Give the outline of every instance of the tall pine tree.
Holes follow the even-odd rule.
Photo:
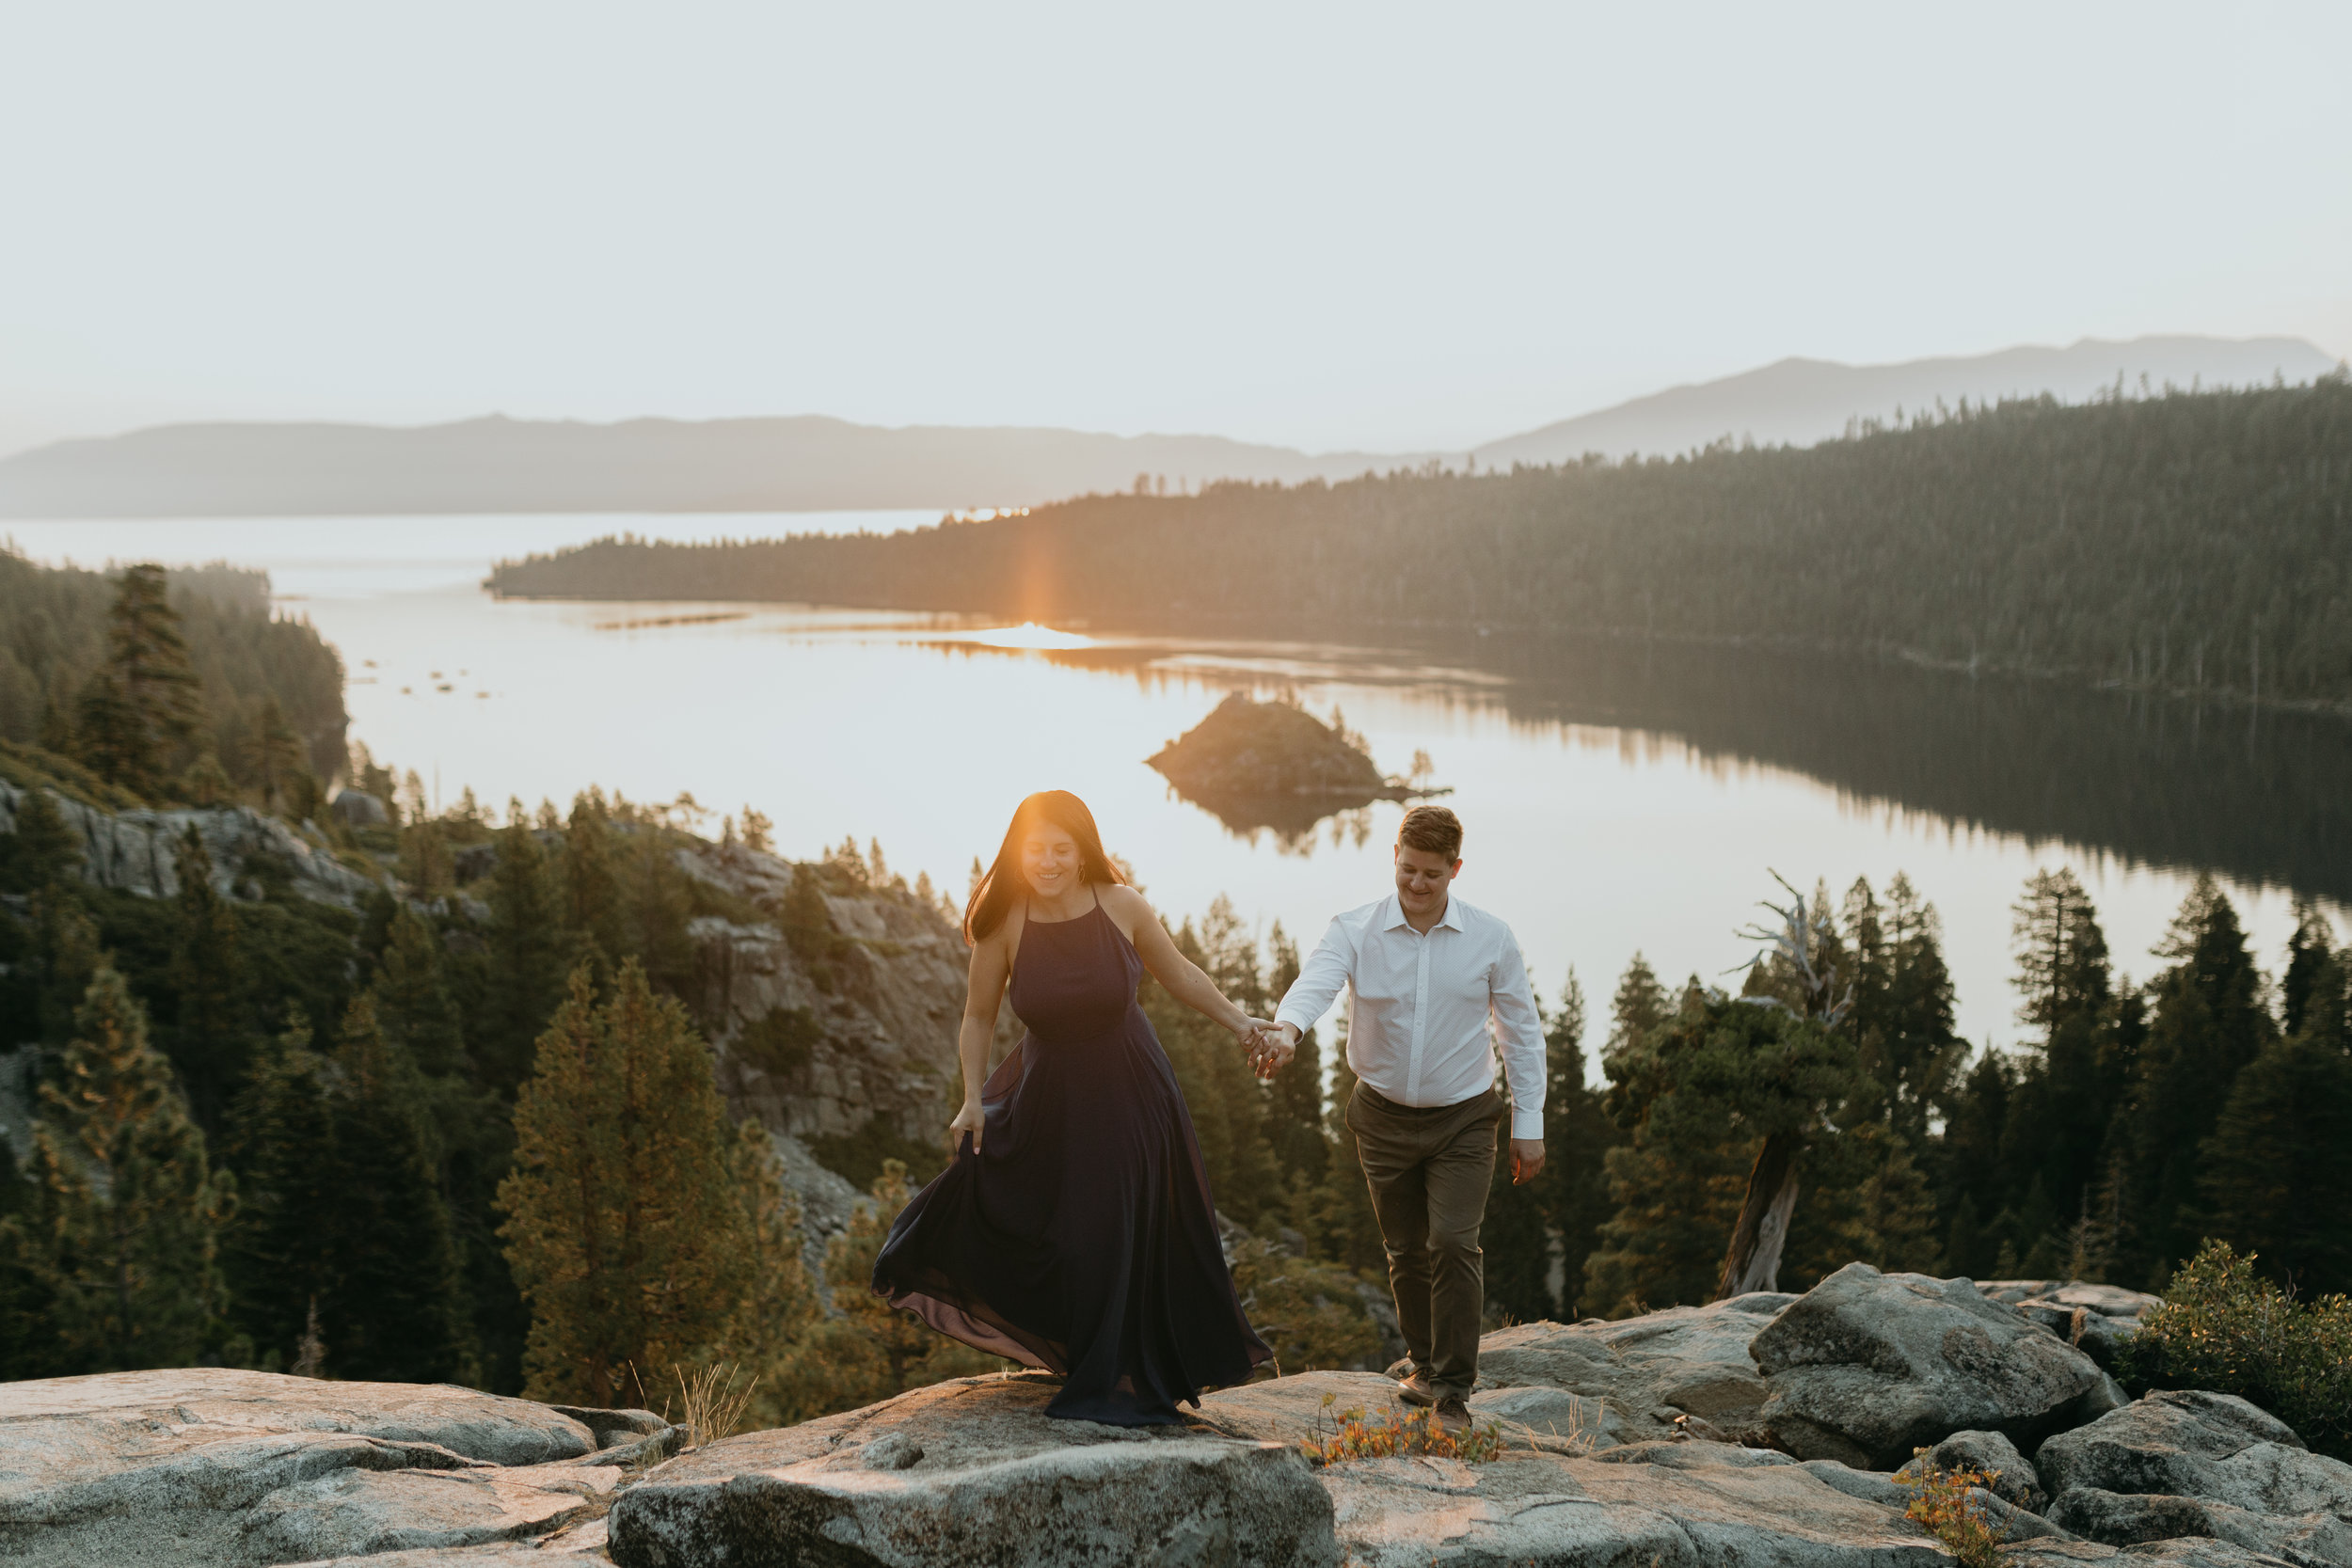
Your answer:
[[[215,1340],[225,1303],[216,1259],[217,1232],[234,1207],[234,1182],[210,1167],[204,1138],[187,1114],[167,1061],[147,1042],[147,1020],[118,972],[107,964],[92,979],[56,1082],[44,1085],[34,1133],[33,1191],[24,1212],[0,1223],[0,1243],[20,1301],[33,1296],[45,1305],[47,1324],[19,1343],[20,1376],[193,1365]]]
[[[537,1044],[536,1069],[516,1099],[516,1166],[499,1189],[507,1258],[532,1314],[525,1368],[530,1397],[602,1405],[645,1401],[645,1379],[700,1360],[725,1340],[758,1266],[758,1247],[735,1182],[735,1140],[712,1077],[710,1053],[677,1002],[655,996],[641,967],[625,963],[608,1001],[596,1000],[585,966],[573,972],[567,995]]]

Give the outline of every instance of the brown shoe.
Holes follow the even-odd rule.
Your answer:
[[[1465,1401],[1457,1395],[1449,1395],[1438,1402],[1435,1408],[1438,1424],[1445,1431],[1457,1433],[1468,1430],[1472,1425],[1472,1418]]]
[[[1438,1404],[1441,1395],[1421,1371],[1417,1370],[1398,1382],[1398,1396],[1406,1404],[1424,1408],[1433,1407]]]

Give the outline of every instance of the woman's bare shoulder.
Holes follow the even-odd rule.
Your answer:
[[[1098,886],[1098,896],[1106,912],[1123,925],[1135,920],[1154,918],[1151,906],[1143,895],[1131,886],[1114,883]]]

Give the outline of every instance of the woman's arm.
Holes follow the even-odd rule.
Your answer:
[[[1148,972],[1178,1000],[1240,1036],[1248,1036],[1263,1025],[1220,993],[1215,983],[1176,947],[1146,900],[1130,887],[1113,886],[1099,890],[1104,908],[1129,938]]]
[[[964,1084],[963,1103],[948,1128],[951,1156],[961,1132],[970,1132],[976,1155],[979,1152],[984,1130],[981,1093],[988,1070],[988,1053],[1009,970],[1008,948],[1009,923],[973,946],[968,972],[967,998],[959,1034],[959,1057]]]

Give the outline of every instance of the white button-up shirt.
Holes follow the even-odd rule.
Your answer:
[[[1499,1049],[1513,1098],[1511,1137],[1541,1138],[1547,1046],[1518,942],[1506,923],[1450,894],[1446,911],[1425,935],[1411,927],[1395,895],[1337,916],[1284,997],[1275,1019],[1305,1032],[1324,1015],[1344,986],[1349,991],[1347,1059],[1357,1077],[1387,1100],[1412,1107],[1459,1104],[1492,1087]]]

